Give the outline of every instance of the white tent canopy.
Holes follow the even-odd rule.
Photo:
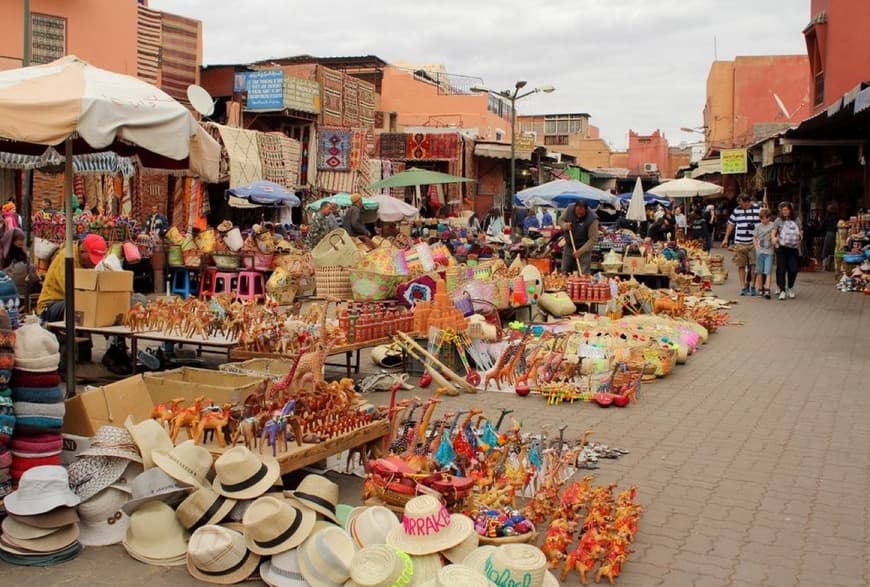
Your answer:
[[[717,194],[723,191],[721,186],[712,183],[684,177],[680,179],[666,182],[655,187],[649,190],[649,192],[665,197],[676,198],[691,198],[697,196],[708,196]]]

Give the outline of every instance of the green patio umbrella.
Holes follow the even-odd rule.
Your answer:
[[[376,191],[388,188],[401,187],[415,187],[415,201],[414,206],[419,208],[421,197],[420,190],[420,186],[425,185],[433,185],[468,182],[475,181],[474,179],[457,176],[434,171],[417,168],[410,168],[405,171],[371,184],[369,188]]]
[[[342,208],[345,208],[351,206],[351,194],[343,192],[319,199],[307,205],[306,209],[310,211],[315,211],[319,209],[323,202],[331,202]],[[377,210],[378,206],[378,202],[363,197],[363,210]]]

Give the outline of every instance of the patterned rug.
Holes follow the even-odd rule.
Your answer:
[[[453,159],[457,157],[458,153],[458,148],[459,134],[452,132],[450,133],[429,134],[430,138],[429,159]]]
[[[404,159],[407,153],[408,139],[406,133],[385,133],[380,135],[380,152],[381,158],[391,160]]]
[[[407,135],[407,147],[406,158],[412,160],[424,160],[430,158],[431,139],[431,135],[424,133],[413,133]]]
[[[317,76],[322,88],[322,105],[320,119],[321,124],[328,126],[339,126],[343,124],[342,112],[343,104],[343,73],[318,65],[317,70]]]
[[[285,183],[286,177],[285,164],[280,133],[258,133],[257,138],[258,148],[263,174],[263,179],[273,182],[286,187]]]
[[[360,125],[359,108],[359,80],[351,76],[344,75],[343,100],[343,126],[350,127],[355,127]]]
[[[322,127],[319,131],[317,152],[318,170],[349,171],[351,166],[352,132],[341,128]]]
[[[229,182],[231,187],[248,184],[262,179],[262,166],[260,160],[257,137],[258,132],[245,130],[218,125],[222,141],[229,158]]]

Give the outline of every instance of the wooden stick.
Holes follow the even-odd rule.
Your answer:
[[[398,342],[404,347],[406,352],[413,357],[421,362],[426,370],[431,376],[434,383],[439,387],[445,388],[448,395],[458,395],[454,385],[449,381],[436,369],[411,348],[402,341]]]
[[[476,393],[476,389],[461,377],[440,361],[406,334],[402,332],[399,332],[395,335],[403,342],[431,361],[431,363],[438,367],[444,375],[455,383],[457,387],[469,393]]]
[[[576,247],[575,240],[573,236],[573,229],[570,227],[568,231],[572,247],[572,254],[575,258],[576,271],[578,275],[582,275],[582,271],[581,271],[579,258],[576,257]]]

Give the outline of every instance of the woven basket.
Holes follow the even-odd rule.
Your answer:
[[[240,266],[240,259],[237,255],[221,254],[216,253],[211,256],[217,269],[226,270],[238,269]]]
[[[315,278],[317,295],[321,297],[332,297],[342,300],[348,300],[352,299],[352,292],[350,278],[350,269],[342,266],[324,266],[315,268]]]
[[[405,276],[391,275],[384,274],[374,271],[362,269],[350,269],[349,276],[352,296],[355,301],[378,301],[396,298],[396,290],[399,283],[405,279]]]
[[[525,534],[493,538],[479,535],[479,544],[484,545],[492,545],[497,546],[502,544],[521,543],[534,543],[538,537],[538,533],[536,531],[532,531]]]

